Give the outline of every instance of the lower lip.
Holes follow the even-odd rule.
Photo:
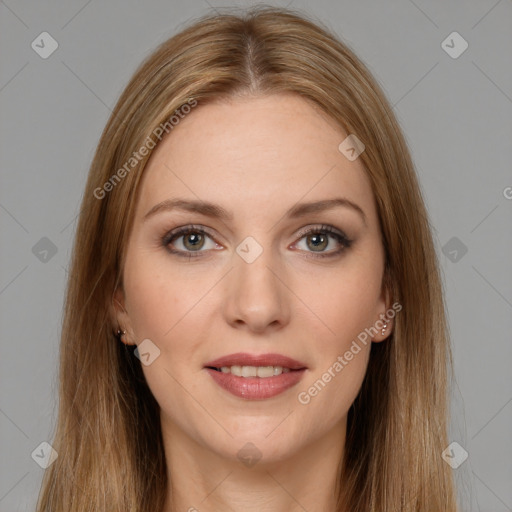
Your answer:
[[[225,373],[208,368],[205,368],[219,386],[238,397],[246,399],[259,400],[273,397],[287,390],[299,382],[305,373],[305,369],[292,371],[275,376],[263,378],[255,377],[242,377],[236,376],[230,373]]]

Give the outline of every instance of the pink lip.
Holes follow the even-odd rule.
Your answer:
[[[241,366],[280,366],[296,370],[307,369],[306,365],[298,361],[283,355],[273,353],[257,355],[253,355],[246,353],[236,353],[222,357],[207,363],[203,366],[208,367],[220,368],[224,366],[232,366],[236,365]]]
[[[285,391],[299,382],[302,378],[307,368],[303,363],[279,354],[254,355],[243,353],[237,353],[217,359],[206,364],[205,368],[219,386],[236,396],[245,399],[260,400],[273,397]],[[255,377],[241,377],[228,373],[223,373],[214,369],[233,365],[244,366],[279,366],[290,368],[290,372],[275,376],[265,378]]]

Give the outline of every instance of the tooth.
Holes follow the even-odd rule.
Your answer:
[[[270,377],[274,375],[274,370],[273,366],[268,366],[264,367],[258,367],[257,370],[257,376],[265,378],[266,377]]]
[[[220,372],[225,373],[231,373],[236,376],[240,377],[249,378],[253,377],[266,378],[280,375],[283,373],[288,373],[291,371],[290,368],[279,366],[246,366],[234,365],[230,367],[228,366],[223,366],[219,368]]]
[[[231,373],[237,376],[241,377],[242,375],[242,368],[241,366],[233,365],[235,366],[231,366]]]
[[[257,375],[257,368],[253,366],[243,366],[242,369],[242,377],[256,377]]]

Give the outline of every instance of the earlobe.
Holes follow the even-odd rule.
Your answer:
[[[123,338],[126,334],[126,332],[127,331],[118,329],[116,335],[116,336],[118,339],[120,341],[126,344],[125,340]]]
[[[380,305],[386,309],[379,314],[379,320],[376,321],[374,325],[376,331],[377,331],[372,341],[379,342],[386,340],[392,333],[394,324],[393,320],[394,314],[391,318],[388,314],[391,308],[392,299],[390,289],[390,284],[386,274],[383,284]]]
[[[389,337],[392,332],[393,326],[393,322],[385,313],[381,313],[379,320],[375,321],[374,328],[376,333],[372,340],[374,342],[381,342],[385,340]]]
[[[124,292],[121,286],[118,286],[115,291],[112,297],[112,301],[110,305],[110,313],[114,334],[120,341],[126,345],[133,345],[136,343],[129,341],[134,338],[131,333],[130,325],[128,314],[125,308]]]

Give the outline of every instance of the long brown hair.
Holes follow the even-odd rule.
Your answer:
[[[113,293],[122,280],[123,260],[144,169],[152,151],[136,152],[154,138],[158,126],[167,126],[172,137],[169,119],[187,104],[203,105],[207,102],[239,95],[293,93],[313,102],[349,134],[355,134],[366,146],[360,157],[370,179],[377,205],[385,251],[385,283],[394,299],[403,307],[394,320],[394,332],[386,341],[372,346],[368,370],[360,392],[349,413],[344,461],[340,462],[338,509],[354,512],[453,512],[457,508],[451,469],[440,457],[447,444],[448,398],[452,364],[440,276],[427,213],[408,148],[388,101],[369,71],[350,49],[322,25],[292,11],[267,7],[253,9],[241,15],[230,13],[204,17],[159,46],[139,67],[118,101],[100,139],[89,174],[76,233],[64,308],[59,371],[59,411],[53,445],[59,456],[45,472],[37,512],[137,512],[162,510],[168,484],[158,405],[146,383],[138,359],[114,334],[117,328],[112,305]]]

